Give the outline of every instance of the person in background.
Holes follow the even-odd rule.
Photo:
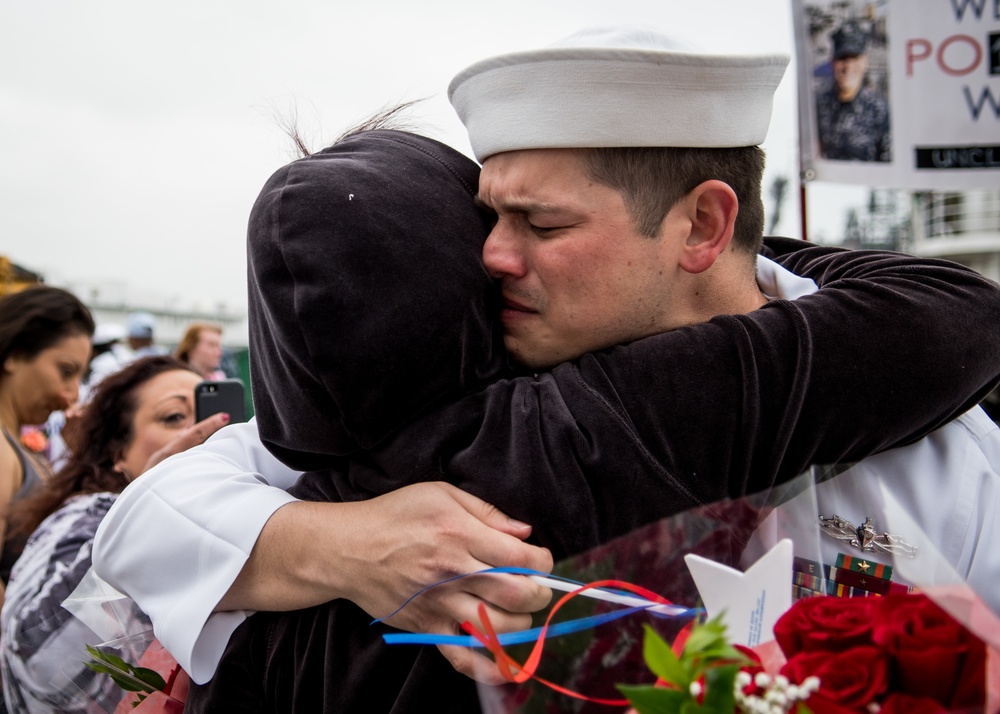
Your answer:
[[[155,323],[155,318],[149,311],[135,311],[128,314],[126,318],[126,329],[128,346],[134,358],[164,354],[164,350],[156,345],[154,341]]]
[[[102,323],[97,325],[92,341],[92,355],[88,370],[83,381],[83,392],[81,396],[81,402],[86,401],[86,393],[93,388],[105,377],[119,370],[130,362],[134,357],[133,352],[124,345],[123,341],[126,337],[126,330],[122,325],[115,323]]]
[[[175,356],[181,361],[189,365],[206,380],[214,381],[228,378],[226,374],[220,368],[223,351],[221,340],[222,328],[215,324],[198,322],[189,325],[175,351]]]
[[[81,381],[91,355],[91,338],[95,325],[89,310],[75,295],[59,288],[38,286],[5,296],[0,301],[0,423],[4,435],[0,442],[0,520],[3,536],[0,540],[0,580],[5,587],[11,569],[23,546],[23,539],[7,537],[7,510],[11,503],[20,499],[51,475],[50,464],[21,446],[19,437],[23,426],[44,424],[54,411],[67,409],[78,401]]]
[[[816,105],[819,147],[821,155],[826,159],[886,162],[891,160],[890,121],[889,105],[886,99],[874,89],[865,85],[868,62],[869,35],[857,21],[848,20],[832,34],[832,65],[833,79],[830,85],[817,94]]]
[[[103,379],[68,436],[70,453],[66,466],[32,495],[14,504],[9,515],[13,532],[31,535],[12,573],[0,619],[0,660],[6,704],[10,712],[62,711],[67,712],[111,711],[123,692],[110,678],[85,668],[86,645],[96,645],[93,632],[61,605],[90,568],[92,542],[100,522],[120,491],[131,481],[168,456],[200,443],[226,423],[226,415],[218,414],[194,424],[194,387],[202,380],[192,369],[169,356],[142,357]],[[149,619],[135,606],[130,614],[146,629]]]

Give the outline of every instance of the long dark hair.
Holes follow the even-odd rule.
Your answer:
[[[171,356],[152,356],[137,360],[105,378],[95,387],[79,421],[68,427],[65,435],[69,454],[65,466],[50,480],[27,497],[12,503],[9,518],[12,532],[28,535],[49,515],[59,508],[68,498],[80,494],[104,492],[120,492],[128,483],[126,477],[115,470],[114,465],[134,438],[133,421],[138,408],[137,391],[144,384],[161,373],[177,370],[194,371]]]
[[[89,310],[76,296],[65,290],[47,286],[37,286],[4,296],[0,300],[0,364],[9,357],[31,358],[66,337],[77,335],[91,336],[96,328]]]

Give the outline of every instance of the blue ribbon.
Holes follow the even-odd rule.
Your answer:
[[[546,637],[557,637],[582,631],[658,606],[658,602],[643,606],[624,606],[621,610],[550,624],[546,632]],[[392,613],[383,618],[376,619],[371,624],[382,622],[390,618],[402,610],[414,599],[425,592],[440,585],[473,575],[498,574],[535,575],[561,581],[578,588],[588,587],[586,583],[530,569],[513,567],[499,567],[455,576],[430,585],[417,592]],[[391,633],[382,635],[386,644],[453,645],[469,647],[484,647],[473,635],[443,635],[424,633]],[[511,645],[537,641],[543,629],[539,627],[521,631],[499,634],[498,639],[501,645]],[[652,611],[648,613],[661,618],[679,618],[694,617],[702,612],[697,608],[689,608],[672,616]],[[635,593],[605,588],[604,591],[630,597],[636,597]]]
[[[630,607],[622,610],[551,624],[546,632],[546,639],[586,630],[646,609],[646,607]],[[440,635],[416,633],[393,633],[383,635],[384,641],[388,644],[453,645],[469,647],[482,647],[484,646],[476,637],[465,635]],[[537,641],[543,629],[539,627],[521,631],[499,634],[498,639],[501,645],[511,645]]]

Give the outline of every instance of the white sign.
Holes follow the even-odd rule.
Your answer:
[[[1000,186],[1000,0],[880,0],[867,2],[836,0],[792,0],[796,39],[799,95],[801,168],[805,179],[913,189],[954,189],[987,188]]]

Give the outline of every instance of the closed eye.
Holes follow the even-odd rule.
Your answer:
[[[539,226],[528,222],[529,229],[534,233],[540,236],[549,236],[558,231],[565,229],[568,226]]]

